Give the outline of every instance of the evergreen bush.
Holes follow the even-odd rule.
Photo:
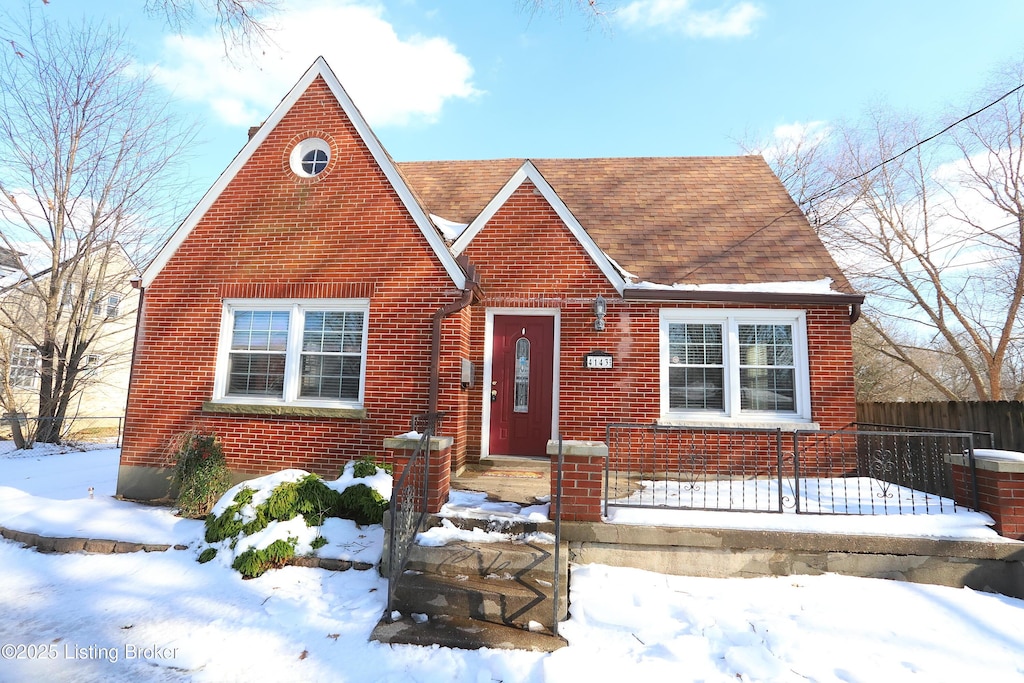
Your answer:
[[[389,501],[383,498],[379,492],[363,484],[357,484],[347,488],[340,496],[339,502],[342,512],[340,516],[350,519],[361,525],[382,523],[384,512],[388,509]]]
[[[328,517],[350,519],[361,525],[381,523],[389,502],[374,489],[364,484],[349,485],[342,494],[330,487],[317,475],[309,474],[297,480],[277,484],[263,502],[256,506],[252,505],[255,493],[253,489],[243,486],[237,491],[227,508],[219,515],[208,514],[205,521],[205,541],[210,544],[229,541],[232,550],[240,539],[262,531],[275,521],[286,522],[301,514],[308,527],[321,527]],[[260,550],[250,548],[236,556],[231,566],[247,578],[258,577],[269,569],[285,565],[295,554],[299,539],[290,536],[287,541],[277,540]],[[358,478],[377,474],[378,467],[371,458],[365,458],[354,465]],[[216,548],[207,548],[200,553],[199,562],[208,562],[216,556]],[[319,534],[310,544],[314,551],[326,545],[328,540]]]
[[[230,487],[230,478],[220,442],[216,434],[192,430],[175,437],[171,448],[174,461],[174,472],[173,481],[178,490],[177,505],[181,516],[194,519],[200,519],[206,516],[217,501]]]

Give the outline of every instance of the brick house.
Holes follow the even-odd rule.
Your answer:
[[[856,420],[850,327],[862,303],[777,178],[760,157],[654,158],[393,162],[325,62],[319,58],[278,105],[146,270],[117,493],[133,498],[157,498],[167,493],[166,448],[173,436],[197,426],[220,434],[233,472],[243,478],[294,466],[334,477],[346,461],[369,454],[386,457],[383,440],[408,431],[413,415],[443,411],[442,433],[453,438],[452,469],[491,455],[543,456],[548,439],[602,440],[608,422],[839,429]]]

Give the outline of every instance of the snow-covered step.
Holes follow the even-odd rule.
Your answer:
[[[465,576],[511,578],[528,576],[550,582],[553,578],[555,546],[551,543],[502,541],[504,542],[461,542],[440,546],[413,545],[405,570],[448,576]],[[560,553],[561,575],[565,581],[568,551]]]
[[[553,625],[552,588],[551,581],[529,576],[512,579],[470,576],[448,576],[407,572],[400,581],[396,593],[396,609],[404,615],[419,614],[465,618],[531,630],[542,628],[550,633]],[[566,607],[565,597],[560,596],[560,615],[564,614]]]

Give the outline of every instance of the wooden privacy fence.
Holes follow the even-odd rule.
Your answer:
[[[993,448],[1013,451],[1024,452],[1024,402],[1017,401],[953,402],[940,402],[857,403],[857,422],[972,432],[992,432],[994,439]],[[975,443],[975,447],[989,447],[988,444]]]

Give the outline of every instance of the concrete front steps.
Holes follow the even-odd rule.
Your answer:
[[[468,649],[484,647],[553,651],[565,643],[554,635],[554,544],[517,540],[500,542],[451,542],[443,546],[414,546],[395,592],[395,610],[402,615],[398,620],[385,617],[374,631],[373,639],[391,643],[431,644]],[[564,548],[560,555],[559,620],[567,615],[567,554]],[[516,537],[536,530],[536,525],[503,525],[502,531]],[[493,526],[493,522],[452,519],[452,523],[465,527]]]

